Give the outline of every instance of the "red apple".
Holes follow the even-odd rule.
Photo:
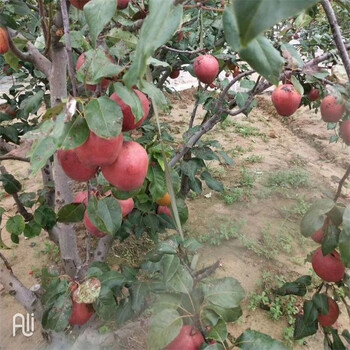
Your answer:
[[[343,140],[346,145],[350,146],[350,120],[343,121],[340,127],[340,136]]]
[[[97,167],[92,167],[84,165],[86,164],[81,163],[75,151],[73,150],[59,150],[57,154],[59,163],[63,169],[67,176],[74,180],[82,182],[87,181],[94,177],[97,171]]]
[[[73,300],[72,301],[72,313],[69,322],[72,325],[78,325],[80,326],[84,324],[90,319],[93,314],[93,309],[91,304],[79,303],[78,303]]]
[[[312,240],[313,240],[317,243],[322,243],[322,242],[324,238],[324,236],[323,227],[317,231],[311,236]]]
[[[180,333],[178,335],[166,348],[166,350],[199,350],[204,342],[205,341],[203,336],[202,335],[197,329],[190,325],[185,325],[180,329]]]
[[[88,204],[88,192],[86,191],[81,191],[76,194],[74,198],[73,203],[79,203],[77,204],[83,203],[86,207]],[[94,194],[94,192],[92,191],[90,193],[92,197]]]
[[[89,136],[86,142],[82,145],[76,148],[75,151],[80,161],[84,164],[88,166],[98,166],[109,165],[116,161],[122,148],[123,140],[123,135],[121,134],[114,138],[106,139],[102,138],[98,136],[94,133],[90,132]]]
[[[70,0],[71,5],[75,7],[80,10],[83,10],[84,5],[90,1],[91,0]]]
[[[8,52],[9,48],[9,42],[8,33],[6,27],[0,27],[0,54],[4,54]]]
[[[331,95],[327,95],[321,102],[320,108],[322,119],[326,122],[338,122],[341,118],[345,111],[345,107],[344,103],[338,103],[337,98]]]
[[[328,313],[325,315],[319,314],[318,317],[318,321],[322,327],[329,327],[333,325],[335,323],[339,316],[339,309],[338,305],[335,300],[331,299],[333,298],[328,297]]]
[[[345,271],[345,267],[342,261],[338,252],[334,250],[333,252],[325,256],[324,256],[322,252],[322,248],[320,246],[315,252],[312,258],[312,265],[315,272],[320,278],[328,282],[338,282],[342,280],[344,276]]]
[[[7,105],[7,106],[4,111],[4,113],[8,114],[9,115],[14,118],[16,117],[18,110],[15,106]]]
[[[276,109],[278,114],[282,116],[291,116],[298,108],[301,102],[302,97],[295,89],[293,85],[289,84],[284,84],[275,89],[272,94],[271,99]]]
[[[148,168],[148,156],[146,150],[139,144],[136,142],[130,141],[124,143],[118,159],[113,164],[102,167],[102,173],[109,182],[119,190],[129,192],[137,189],[141,187],[145,179]]]
[[[170,217],[170,218],[174,217],[172,215],[171,209],[167,206],[158,206],[157,210],[157,214],[164,214]]]
[[[134,91],[139,98],[141,102],[144,114],[140,120],[136,124],[135,118],[129,105],[125,104],[123,100],[115,93],[112,94],[110,98],[117,103],[120,107],[122,111],[123,115],[123,120],[122,131],[129,131],[137,128],[142,125],[145,120],[148,116],[150,108],[150,104],[148,99],[145,94],[135,88]]]
[[[76,64],[76,70],[79,71],[79,70],[83,65],[85,61],[85,53],[82,53],[78,58]],[[101,90],[103,90],[103,91],[107,89],[111,82],[112,81],[106,78],[103,78],[101,82]],[[98,85],[92,85],[86,84],[86,88],[89,90],[94,92],[96,90],[97,86]],[[113,64],[113,58],[110,56],[108,56],[108,57]]]
[[[93,224],[88,216],[87,209],[84,214],[84,220],[83,220],[86,230],[92,235],[98,238],[102,238],[102,237],[106,236],[106,233],[102,232],[96,227]]]
[[[180,73],[180,70],[175,70],[171,72],[170,77],[171,79],[175,79],[179,77]]]
[[[130,0],[117,0],[117,9],[123,9],[127,8],[128,4],[129,4]]]
[[[207,84],[211,84],[216,78],[219,72],[219,64],[217,60],[214,56],[210,55],[202,55],[197,57],[194,61],[193,66],[195,75],[196,75],[200,82]]]
[[[312,102],[318,100],[320,98],[320,94],[318,89],[316,88],[312,88],[309,92],[307,96],[310,101]]]
[[[133,198],[128,198],[130,199],[122,200],[118,200],[119,204],[120,204],[122,213],[122,217],[126,217],[127,215],[131,213],[131,212],[134,208],[134,202]]]

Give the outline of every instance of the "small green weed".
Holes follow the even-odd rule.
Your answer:
[[[309,186],[309,174],[305,171],[301,169],[293,169],[289,170],[282,170],[269,174],[266,180],[266,185],[269,187],[276,187],[281,188],[279,187],[290,188],[298,188],[305,187]]]
[[[255,163],[260,163],[262,162],[264,157],[260,155],[252,155],[245,158],[245,162],[254,164]]]

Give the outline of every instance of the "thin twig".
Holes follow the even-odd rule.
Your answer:
[[[217,270],[218,268],[223,266],[223,263],[221,259],[217,260],[215,263],[196,272],[194,280],[195,284],[199,282],[205,278],[209,276]]]
[[[349,177],[350,173],[350,164],[347,170],[341,180],[340,180],[336,194],[334,198],[334,202],[336,202],[338,199],[341,193],[342,188],[347,178]]]
[[[46,50],[48,49],[49,36],[49,32],[46,20],[45,8],[44,7],[43,0],[38,0],[39,8],[39,14],[41,18],[41,22],[44,38],[45,42]]]
[[[187,50],[182,50],[173,48],[163,45],[161,48],[172,52],[186,54],[195,54],[206,51],[204,50],[206,49],[200,49],[202,48],[195,50],[191,51]]]
[[[2,253],[0,251],[0,258],[3,260],[6,267],[12,274],[13,272],[13,271],[11,267],[11,266],[8,261]]]
[[[342,34],[336,17],[333,9],[329,1],[330,0],[322,0],[322,5],[328,19],[335,43],[342,61],[349,80],[350,80],[350,59],[345,45],[342,38]]]
[[[77,95],[77,83],[76,79],[73,65],[72,50],[71,40],[69,28],[69,17],[68,13],[66,0],[60,0],[61,6],[61,10],[64,28],[65,37],[66,41],[66,50],[68,67],[68,71],[71,81],[72,85],[73,95],[75,98]]]
[[[26,162],[30,162],[30,159],[25,157],[23,157],[12,155],[2,155],[4,156],[0,156],[0,161],[5,160],[14,160]]]

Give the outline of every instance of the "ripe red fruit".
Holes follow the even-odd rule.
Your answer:
[[[139,98],[141,102],[143,109],[144,113],[141,119],[135,124],[135,117],[133,114],[130,106],[124,103],[124,101],[115,93],[112,94],[110,98],[119,105],[122,111],[123,115],[123,120],[122,131],[129,131],[137,128],[142,125],[145,120],[148,116],[149,111],[150,107],[149,101],[145,94],[135,88],[134,91]]]
[[[78,58],[76,64],[76,70],[78,71],[83,65],[85,61],[85,53],[82,53]],[[111,82],[112,81],[106,78],[103,78],[101,81],[101,88],[102,90],[106,90],[110,84]],[[86,88],[89,90],[94,92],[96,90],[97,86],[98,85],[92,85],[86,84]],[[113,60],[111,56],[108,56],[109,60],[113,63]]]
[[[331,326],[335,323],[339,316],[339,309],[338,305],[335,300],[331,299],[333,298],[328,297],[328,313],[325,315],[319,314],[318,317],[318,321],[322,327],[327,327]]]
[[[74,180],[84,182],[82,181],[87,181],[94,177],[97,171],[97,167],[93,167],[87,166],[80,162],[76,153],[74,150],[59,150],[57,154],[59,162],[67,176]]]
[[[70,0],[71,5],[75,7],[80,10],[83,10],[84,5],[90,1],[91,0]]]
[[[119,190],[129,192],[137,189],[141,187],[145,179],[148,168],[148,156],[145,149],[139,144],[136,142],[130,141],[124,143],[118,159],[113,164],[102,167],[102,172],[106,179]]]
[[[320,278],[328,282],[338,282],[342,280],[344,276],[345,271],[345,267],[341,260],[339,253],[335,250],[331,253],[325,256],[323,256],[322,250],[320,246],[315,252],[312,258],[312,265],[315,272]]]
[[[298,108],[301,102],[302,97],[295,89],[293,85],[289,84],[284,84],[275,89],[272,94],[271,98],[274,105],[276,109],[278,114],[282,116],[291,116]]]
[[[158,206],[157,210],[157,214],[163,214],[167,215],[171,218],[173,217],[172,214],[171,209],[167,206]]]
[[[312,88],[309,92],[307,96],[310,101],[312,102],[318,100],[320,98],[320,94],[318,89],[316,88]]]
[[[84,220],[83,220],[86,230],[92,235],[98,238],[102,238],[103,237],[107,235],[105,233],[100,231],[97,227],[95,227],[88,216],[87,209],[84,214]]]
[[[345,106],[343,103],[339,104],[337,100],[334,96],[330,95],[327,95],[321,102],[320,108],[322,119],[326,122],[338,122],[341,118],[345,111]]]
[[[102,138],[98,136],[94,133],[90,132],[89,136],[86,142],[82,145],[76,148],[75,151],[80,161],[84,164],[90,166],[98,166],[109,165],[113,163],[118,157],[122,147],[123,141],[123,135],[121,134],[114,138],[106,139]]]
[[[340,136],[343,140],[346,145],[350,146],[350,120],[343,121],[340,127]]]
[[[0,54],[4,54],[8,52],[9,48],[9,44],[8,35],[7,29],[3,27],[0,27]]]
[[[195,59],[193,64],[194,72],[198,79],[203,83],[207,84],[211,84],[216,78],[219,72],[219,64],[217,60],[214,56],[210,55],[201,55],[203,56],[199,56]]]
[[[166,347],[166,350],[199,350],[204,342],[204,338],[200,332],[197,329],[190,325],[186,325],[181,328],[180,332],[176,338]]]
[[[233,78],[237,77],[241,72],[238,66],[237,65],[234,69],[233,76]]]
[[[313,240],[317,243],[322,243],[324,236],[323,227],[317,231],[311,236],[312,240]]]
[[[72,301],[72,313],[69,322],[72,325],[78,325],[80,326],[84,324],[90,319],[93,314],[93,309],[91,304],[79,303],[78,303],[73,300]]]
[[[123,9],[127,8],[128,4],[129,4],[130,0],[117,0],[117,9]]]
[[[122,200],[118,200],[119,203],[121,208],[122,213],[122,217],[126,217],[127,215],[131,213],[131,212],[134,208],[134,202],[133,198],[128,198],[130,199]]]
[[[170,77],[171,79],[175,79],[179,77],[180,73],[180,70],[175,70],[171,72]]]
[[[4,113],[5,113],[13,117],[14,118],[16,117],[18,110],[15,106],[7,105],[6,109],[5,107]]]

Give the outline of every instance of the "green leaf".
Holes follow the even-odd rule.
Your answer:
[[[143,80],[139,85],[139,89],[149,97],[161,110],[165,110],[166,109],[168,105],[167,100],[165,96],[162,91],[153,84]]]
[[[100,293],[98,299],[93,303],[93,307],[97,315],[101,318],[106,321],[111,320],[116,317],[116,310],[117,306],[115,297],[112,291],[109,287],[105,286],[102,285]]]
[[[19,236],[14,234],[11,234],[10,237],[11,237],[11,241],[16,244],[19,244]]]
[[[7,222],[6,225],[6,230],[10,233],[18,236],[19,235],[23,232],[25,227],[25,223],[24,218],[20,215],[15,215],[17,216],[10,217]]]
[[[33,114],[37,112],[41,106],[44,95],[44,91],[41,90],[31,96],[26,98],[21,102],[20,107],[20,115],[25,119],[27,119],[30,114]]]
[[[291,82],[297,91],[301,96],[304,95],[304,89],[302,85],[297,78],[293,75],[291,77]]]
[[[106,24],[110,21],[116,12],[116,5],[117,5],[115,0],[92,0],[85,5],[83,9],[90,31],[89,31],[92,38],[93,44],[95,45],[98,36],[103,29]]]
[[[343,229],[339,237],[339,247],[341,258],[346,267],[350,268],[350,206],[348,206],[345,210],[343,216]]]
[[[308,300],[304,302],[303,307],[303,313],[304,311],[303,319],[303,323],[306,325],[313,325],[316,320],[317,322],[318,312],[317,308],[314,302],[310,300]]]
[[[109,98],[104,96],[97,99],[94,99],[89,102],[86,107],[86,119],[90,130],[91,130],[97,135],[105,139],[117,137],[121,132],[122,126],[122,120],[123,116],[120,107],[113,101]]]
[[[49,310],[45,310],[43,317],[42,323],[44,328],[53,330],[57,332],[63,332],[68,325],[72,310],[72,301],[69,295],[65,293],[58,296],[52,306]]]
[[[19,199],[25,207],[32,208],[32,207],[35,203],[36,193],[34,192],[31,192],[27,193],[22,193],[19,195]]]
[[[222,192],[224,191],[224,187],[222,183],[219,181],[213,178],[209,172],[207,171],[205,171],[201,173],[201,177],[206,183],[209,188],[213,190],[218,192]]]
[[[85,119],[80,117],[76,117],[70,122],[65,124],[64,135],[61,139],[61,148],[66,150],[73,149],[85,143],[89,135],[89,128]]]
[[[227,278],[217,279],[211,282],[202,283],[202,287],[204,295],[206,301],[223,308],[234,308],[238,307],[240,303],[245,297],[245,293],[239,282],[235,278],[225,277]]]
[[[180,266],[180,260],[178,256],[173,254],[164,254],[160,262],[163,281],[166,283],[172,279],[174,277]]]
[[[343,343],[339,335],[338,334],[338,330],[331,328],[330,330],[332,334],[333,342],[333,344],[332,349],[337,350],[347,350],[347,349]]]
[[[224,343],[224,342],[226,339],[228,334],[227,329],[226,322],[223,320],[219,320],[217,324],[211,327],[211,328],[208,334],[207,332],[206,338],[219,341],[220,343]]]
[[[281,49],[284,57],[288,56],[292,58],[293,60],[294,66],[299,67],[297,68],[302,68],[304,64],[303,61],[295,47],[292,45],[287,43],[281,45]]]
[[[89,217],[94,226],[98,228],[100,231],[111,234],[115,234],[121,226],[122,220],[121,208],[119,203],[114,197],[108,197],[98,200],[95,198],[90,199],[89,203],[87,208]]]
[[[324,221],[324,215],[330,211],[331,211],[334,206],[333,200],[329,199],[321,199],[314,203],[309,209],[304,216],[301,222],[300,227],[301,232],[304,237],[310,237],[317,231],[323,227]]]
[[[115,83],[113,86],[115,91],[117,94],[125,104],[131,107],[132,113],[133,114],[135,118],[135,122],[137,122],[142,119],[142,118],[144,114],[143,108],[140,100],[138,96],[133,90],[127,88],[120,83]]]
[[[176,310],[172,309],[165,309],[153,316],[148,334],[148,345],[150,349],[155,350],[161,350],[163,349],[174,340],[179,333],[181,328],[183,324],[182,318]]]
[[[96,84],[101,82],[103,78],[109,77],[111,78],[117,76],[123,69],[121,66],[117,65],[112,62],[110,57],[101,49],[97,49],[95,50],[91,50],[84,52],[84,60],[82,65],[79,69],[77,73],[77,80],[85,84]]]
[[[0,181],[2,181],[3,185],[4,188],[7,193],[11,195],[16,193],[20,191],[22,188],[22,186],[20,182],[14,178],[14,176],[10,174],[1,174],[0,177]]]
[[[84,217],[85,207],[85,205],[81,203],[79,204],[75,203],[71,203],[62,207],[58,212],[57,215],[57,221],[61,222],[70,223],[82,221]]]
[[[320,314],[324,315],[328,314],[329,310],[328,300],[328,296],[325,294],[315,294],[312,299],[312,301],[316,308]]]
[[[305,9],[314,5],[320,0],[296,0],[292,1],[276,0],[259,0],[253,1],[239,0],[235,0],[232,5],[227,6],[225,13],[229,12],[234,19],[234,27],[236,38],[239,42],[241,46],[245,47],[250,42],[260,34],[267,30],[282,20],[293,16]]]
[[[116,321],[117,325],[121,325],[128,321],[129,320],[134,316],[134,313],[132,309],[132,304],[130,300],[128,299],[123,299],[117,307],[116,310]]]
[[[279,52],[275,49],[270,41],[262,36],[257,37],[257,38],[250,42],[248,46],[240,51],[239,54],[242,60],[246,61],[249,65],[267,80],[272,84],[277,85],[279,81],[279,76],[284,63],[284,61]]]
[[[24,236],[28,238],[32,238],[39,235],[41,232],[42,226],[37,223],[33,220],[31,221],[26,223],[24,230]]]
[[[129,289],[129,290],[131,298],[131,307],[133,311],[137,314],[144,310],[147,305],[146,297],[148,296],[150,290],[149,283],[140,281],[135,283]]]
[[[32,176],[33,176],[43,167],[44,167],[47,162],[52,155],[57,151],[58,147],[54,138],[50,136],[51,137],[46,137],[41,139],[36,145],[31,156],[31,164]]]
[[[152,306],[152,310],[154,313],[158,313],[165,309],[174,309],[176,310],[181,304],[181,297],[180,295],[172,294],[163,294],[159,295],[156,301]]]
[[[164,195],[167,191],[165,176],[165,175],[159,164],[154,165],[156,166],[149,166],[147,175],[147,179],[151,182],[149,188],[152,198],[153,201],[155,202],[164,196]]]
[[[142,26],[134,57],[134,61],[126,74],[125,74],[124,79],[126,86],[130,88],[137,83],[137,81],[143,77],[146,71],[147,61],[153,54],[157,48],[166,43],[173,35],[180,25],[182,20],[183,10],[182,5],[174,6],[172,1],[156,0],[150,0],[149,5],[149,12]]]
[[[49,207],[47,205],[43,205],[36,209],[34,213],[34,219],[36,223],[46,230],[50,230],[51,229],[55,226],[56,222],[56,215],[54,211]]]
[[[201,147],[196,147],[192,149],[192,152],[195,157],[205,160],[215,160],[219,161],[220,160],[216,153],[209,147],[208,146],[205,146]]]
[[[322,242],[322,252],[324,256],[330,254],[338,245],[340,230],[336,227],[334,225],[330,225],[328,228],[327,233],[324,237],[323,241]]]
[[[298,340],[316,333],[318,328],[318,322],[316,319],[315,321],[311,323],[307,323],[304,321],[304,317],[301,315],[297,315],[295,323],[295,326],[293,338],[296,340]]]
[[[190,294],[192,292],[193,286],[193,279],[187,268],[186,268],[182,265],[180,265],[172,279],[170,279],[167,283],[167,288],[178,293]]]
[[[231,308],[223,308],[216,305],[210,305],[210,304],[205,307],[205,309],[210,310],[216,313],[220,318],[226,322],[234,322],[238,320],[241,316],[242,315],[242,311],[241,307]]]
[[[235,345],[244,350],[291,350],[287,347],[281,342],[273,339],[269,336],[265,334],[249,329],[242,333],[236,340]]]
[[[201,168],[205,167],[205,164],[203,160],[197,158],[193,158],[187,161],[183,161],[181,164],[181,167],[180,167],[183,174],[187,176],[192,180],[194,180],[197,173]]]
[[[103,287],[107,287],[111,289],[120,288],[124,287],[125,281],[125,276],[120,273],[116,271],[112,270],[110,271],[104,272],[102,276],[98,276],[99,279]]]

